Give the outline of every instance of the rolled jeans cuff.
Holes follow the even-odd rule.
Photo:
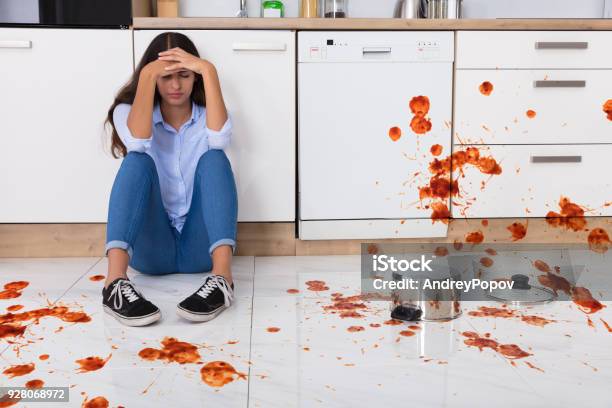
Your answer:
[[[105,251],[105,256],[108,256],[108,251],[113,248],[120,248],[126,250],[130,259],[132,258],[133,254],[133,249],[127,242],[118,240],[114,240],[107,243],[106,242]]]
[[[236,247],[236,243],[234,239],[225,238],[217,241],[210,246],[209,250],[209,254],[212,256],[214,249],[221,245],[231,245],[232,247],[232,254],[235,254]]]

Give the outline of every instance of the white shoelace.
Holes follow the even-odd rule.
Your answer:
[[[110,297],[114,297],[114,304],[115,308],[120,309],[123,303],[123,296],[125,296],[130,303],[138,299],[141,295],[139,291],[128,282],[124,280],[120,280],[113,288],[111,292]]]
[[[233,291],[226,281],[222,276],[218,275],[213,275],[208,278],[205,284],[198,290],[197,294],[203,298],[206,299],[209,294],[217,287],[220,289],[224,296],[224,303],[226,307],[229,307],[233,298]]]

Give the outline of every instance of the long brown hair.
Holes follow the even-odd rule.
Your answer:
[[[115,99],[109,110],[104,124],[110,124],[112,129],[111,148],[111,153],[114,158],[126,157],[127,153],[127,149],[120,139],[115,127],[113,119],[113,111],[118,104],[124,103],[133,104],[141,71],[144,66],[158,58],[158,53],[175,47],[179,47],[185,51],[198,57],[200,56],[194,44],[186,35],[175,32],[164,32],[155,37],[151,42],[145,51],[131,78],[119,91],[115,97]],[[200,106],[205,106],[205,97],[203,83],[203,77],[199,74],[195,73],[195,78],[193,88],[191,95],[191,100]],[[154,104],[160,103],[161,97],[156,87],[154,99]]]

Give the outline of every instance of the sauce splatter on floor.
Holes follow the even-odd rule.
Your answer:
[[[109,407],[109,403],[107,399],[101,395],[90,400],[85,400],[82,405],[83,408],[107,408]]]
[[[506,308],[501,308],[481,306],[477,310],[468,312],[468,315],[474,317],[510,318],[516,318],[521,320],[523,322],[535,326],[543,327],[548,324],[556,322],[555,320],[533,315],[524,315],[517,312],[517,311]]]
[[[464,341],[465,344],[471,347],[477,347],[481,351],[485,348],[490,348],[508,359],[518,359],[530,356],[533,354],[528,353],[515,344],[501,344],[497,341],[489,338],[485,335],[485,337],[481,337],[478,333],[467,331],[462,333],[464,337],[468,337]]]
[[[399,140],[402,134],[401,129],[398,127],[391,127],[389,130],[388,135],[391,140],[395,142],[395,141]]]
[[[266,330],[271,333],[275,333],[280,331],[280,328],[276,327],[268,327]]]
[[[351,326],[347,328],[347,331],[352,333],[354,332],[358,332],[363,331],[366,329],[362,326]]]
[[[104,275],[94,275],[89,277],[89,279],[92,281],[100,281],[106,278],[105,277]]]
[[[494,262],[491,258],[487,257],[482,257],[480,260],[480,264],[485,267],[491,267],[494,263]]]
[[[346,297],[340,293],[333,293],[331,296],[332,304],[323,306],[324,310],[331,313],[339,313],[341,318],[362,318],[364,315],[358,312],[367,310],[367,305],[363,301],[363,297],[360,295],[355,295]]]
[[[484,234],[480,231],[475,231],[468,233],[465,237],[465,241],[466,243],[479,244],[483,242],[484,240]]]
[[[494,87],[492,83],[488,81],[484,81],[479,87],[479,90],[481,94],[486,96],[490,96],[493,91]]]
[[[606,307],[593,297],[589,289],[582,287],[573,286],[566,278],[548,272],[544,275],[538,276],[538,280],[542,285],[547,287],[552,290],[556,294],[561,291],[568,295],[570,295],[573,302],[578,305],[580,310],[587,314],[594,313]]]
[[[286,292],[290,294],[296,294],[300,292],[298,289],[290,288],[292,289],[287,289],[287,291]]]
[[[327,287],[324,281],[316,280],[313,280],[305,282],[307,286],[307,289],[311,291],[324,291],[329,290],[329,289],[328,285]]]
[[[4,290],[0,292],[0,299],[12,299],[21,296],[23,289],[29,285],[29,282],[25,281],[16,281],[12,282],[4,284]]]
[[[430,102],[428,96],[416,96],[411,99],[409,106],[414,116],[411,121],[410,126],[414,133],[419,134],[424,134],[430,131],[432,127],[431,121],[425,117],[429,111],[430,107]]]
[[[25,387],[28,388],[33,389],[42,388],[44,385],[44,381],[39,379],[34,379],[27,382],[26,381]]]
[[[202,381],[212,387],[221,387],[239,378],[242,379],[246,379],[246,374],[239,372],[229,363],[222,361],[213,361],[203,366],[200,371]]]
[[[607,115],[608,120],[611,120],[612,122],[612,99],[610,99],[606,101],[603,106],[603,110]]]
[[[587,223],[586,219],[584,217],[584,209],[580,206],[570,201],[570,199],[566,197],[561,197],[559,203],[560,213],[549,211],[546,216],[546,220],[549,225],[555,227],[563,227],[569,230],[579,231],[585,228]]]
[[[530,109],[526,111],[526,116],[531,119],[535,118],[536,116],[536,112],[533,110]]]
[[[28,363],[30,364],[13,365],[5,369],[2,373],[10,378],[14,378],[14,377],[26,375],[34,371],[35,367],[35,363]]]
[[[8,311],[12,312],[20,310],[25,306],[22,305],[17,304],[9,306],[7,308]]]
[[[89,372],[98,370],[104,367],[105,365],[111,357],[113,353],[110,353],[106,359],[96,356],[91,356],[81,359],[75,361],[80,367],[77,369],[79,373]]]
[[[164,360],[170,362],[175,362],[181,364],[192,363],[196,363],[200,361],[200,355],[197,350],[197,346],[187,342],[183,342],[173,337],[165,337],[161,342],[163,349],[149,348],[144,348],[137,354],[142,358],[150,361],[159,360]]]
[[[434,156],[438,156],[442,154],[443,150],[443,147],[439,144],[433,144],[430,149],[430,153]]]
[[[609,246],[612,242],[611,243],[608,233],[604,229],[600,228],[595,228],[588,234],[588,242],[590,250],[597,253],[603,253],[607,252]]]

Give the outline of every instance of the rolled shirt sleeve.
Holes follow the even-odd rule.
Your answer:
[[[113,120],[115,128],[120,138],[126,147],[128,153],[132,151],[144,153],[150,149],[152,140],[152,136],[147,139],[137,138],[133,136],[127,125],[127,119],[131,108],[131,104],[121,103],[116,106],[113,112]]]
[[[226,148],[229,144],[231,139],[232,131],[232,121],[229,112],[228,112],[226,121],[220,130],[216,131],[209,128],[207,123],[205,127],[208,135],[209,147],[211,149],[218,149],[222,150]]]

